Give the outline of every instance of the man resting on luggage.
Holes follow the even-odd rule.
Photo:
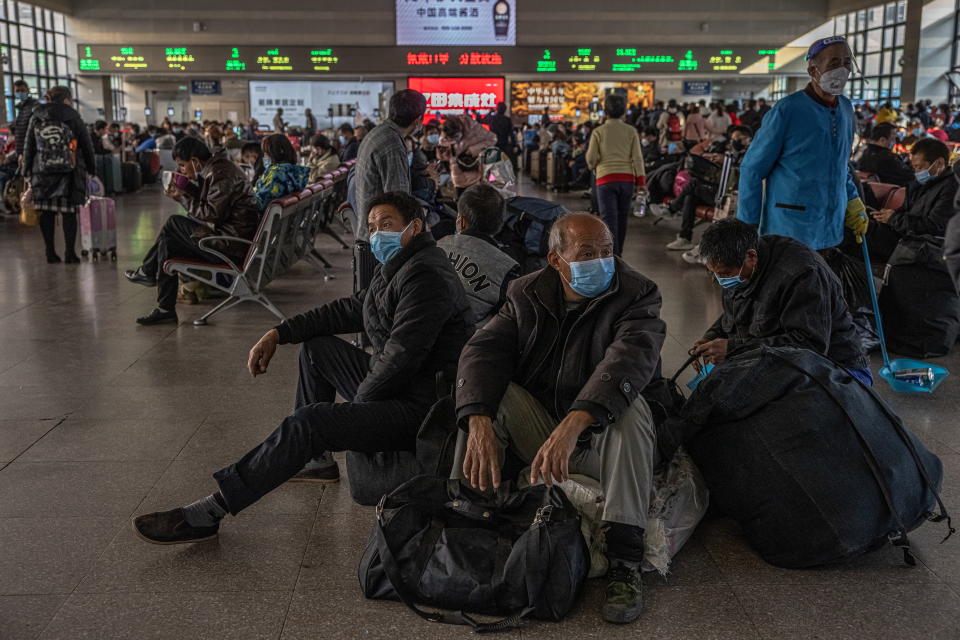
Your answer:
[[[639,565],[644,555],[644,534],[656,460],[656,439],[651,411],[640,393],[657,372],[666,325],[659,318],[661,299],[657,286],[613,255],[613,238],[601,219],[586,213],[573,213],[558,218],[549,237],[548,267],[515,280],[508,289],[507,300],[500,312],[471,338],[460,357],[456,395],[457,417],[461,428],[469,433],[458,442],[455,470],[480,490],[499,486],[506,446],[531,467],[531,483],[541,479],[548,485],[566,480],[572,472],[599,479],[605,497],[603,519],[609,523],[606,539],[611,568],[603,611],[606,621],[622,623],[633,621],[641,614],[642,588]]]
[[[755,227],[736,219],[725,219],[714,224],[705,231],[700,243],[701,258],[723,288],[723,314],[693,346],[689,354],[701,356],[707,364],[721,363],[734,350],[757,345],[789,346],[809,349],[833,359],[865,384],[873,384],[867,356],[860,345],[838,278],[819,254],[795,239],[773,235],[758,237]]]
[[[959,188],[949,165],[950,150],[944,143],[933,138],[926,138],[916,142],[910,150],[910,159],[916,178],[907,186],[907,196],[904,205],[898,210],[885,209],[872,212],[867,235],[873,257],[879,262],[887,261],[902,237],[910,235],[944,236],[948,221],[955,215],[954,200]]]
[[[214,473],[220,490],[185,507],[141,516],[134,520],[135,531],[146,541],[158,544],[197,542],[217,536],[220,520],[228,513],[235,515],[300,472],[309,461],[328,451],[350,450],[364,452],[414,450],[417,431],[435,399],[435,376],[442,370],[453,374],[460,351],[469,335],[469,308],[463,288],[446,255],[438,248],[425,226],[420,206],[412,196],[394,191],[373,199],[368,217],[372,251],[381,263],[368,289],[288,319],[262,337],[249,354],[248,368],[253,376],[264,375],[279,344],[301,344],[298,407],[270,436],[235,463]],[[372,356],[335,336],[365,330],[373,346]],[[334,404],[336,392],[348,401]]]
[[[172,215],[167,220],[139,269],[125,271],[126,279],[138,284],[158,287],[157,307],[149,314],[136,320],[140,325],[147,325],[178,321],[175,309],[179,276],[167,274],[163,268],[166,261],[174,258],[221,264],[219,257],[200,248],[200,240],[206,236],[232,236],[251,241],[258,227],[260,216],[259,206],[244,173],[228,158],[224,150],[213,154],[201,140],[187,135],[175,145],[172,155],[178,166],[177,172],[190,181],[185,188],[180,189],[172,182],[165,195],[179,202],[187,210],[187,216]],[[209,244],[211,248],[224,254],[241,267],[249,247],[246,243],[218,240]]]
[[[472,309],[471,320],[477,328],[483,326],[500,308],[506,297],[507,285],[520,275],[520,268],[516,261],[504,252],[493,238],[503,226],[504,199],[496,189],[484,182],[467,188],[457,203],[456,235],[447,235],[438,241],[438,246],[446,252],[464,287]]]

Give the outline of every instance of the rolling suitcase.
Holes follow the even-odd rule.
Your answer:
[[[122,183],[124,192],[136,192],[142,187],[142,177],[141,168],[139,164],[135,162],[126,162],[122,164]]]
[[[122,182],[121,165],[118,157],[111,154],[100,154],[96,156],[96,173],[103,183],[107,194],[112,195],[120,193],[122,189]]]
[[[85,204],[79,207],[80,231],[82,254],[85,257],[89,256],[93,262],[99,261],[100,256],[109,257],[111,261],[117,261],[116,251],[117,239],[115,209],[115,201],[109,198],[90,197]]]

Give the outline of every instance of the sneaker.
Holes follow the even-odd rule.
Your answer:
[[[129,281],[134,283],[149,287],[153,287],[157,286],[156,279],[151,277],[144,273],[142,267],[135,270],[127,270],[124,274]]]
[[[219,524],[209,527],[194,527],[186,522],[181,507],[169,511],[152,513],[140,516],[134,519],[132,523],[134,530],[140,538],[153,544],[164,545],[191,543],[214,539],[218,536]]]
[[[154,325],[166,322],[172,322],[176,323],[178,319],[176,312],[172,311],[162,311],[156,307],[151,313],[144,317],[137,318],[136,322],[141,325],[146,326]]]
[[[339,482],[340,478],[339,467],[336,463],[332,465],[313,469],[306,469],[302,470],[290,479],[290,482],[309,482],[325,484],[331,484]]]
[[[666,249],[672,251],[687,251],[693,249],[694,245],[691,240],[688,240],[678,236],[675,240],[670,243],[666,245]]]
[[[682,259],[686,262],[690,264],[704,264],[704,261],[700,255],[699,250],[699,245],[696,245],[693,249],[687,251],[682,254]]]
[[[634,569],[615,562],[607,574],[608,580],[602,614],[605,621],[617,624],[623,624],[631,622],[639,618],[642,608],[642,595],[643,587],[639,569]]]
[[[648,204],[648,212],[652,215],[656,217],[665,217],[673,215],[670,211],[668,206],[663,204]]]

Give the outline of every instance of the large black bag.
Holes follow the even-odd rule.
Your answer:
[[[888,260],[880,300],[888,348],[897,353],[916,358],[934,357],[947,355],[960,335],[960,300],[943,258],[943,243],[941,239],[926,236],[903,238]]]
[[[414,476],[423,474],[447,479],[451,474],[458,428],[456,424],[455,405],[452,395],[448,394],[440,398],[433,406],[419,429],[416,442],[416,451],[399,451],[368,453],[348,451],[345,456],[351,496],[356,503],[363,505],[376,505],[383,497]]]
[[[560,489],[539,485],[510,493],[504,484],[492,499],[456,481],[418,475],[383,498],[377,509],[377,520],[357,572],[366,598],[400,600],[427,621],[469,625],[479,632],[503,630],[518,626],[523,617],[560,621],[575,604],[590,569],[590,555],[582,535],[579,514]],[[464,612],[508,616],[501,621],[481,624]],[[422,611],[417,604],[457,611],[452,614]]]
[[[142,170],[139,163],[131,162],[124,162],[121,166],[123,189],[126,192],[134,192],[139,191],[142,186]]]
[[[696,388],[673,427],[684,435],[685,446],[702,473],[711,494],[711,503],[740,523],[749,542],[769,564],[791,568],[807,567],[845,560],[883,546],[888,540],[903,548],[906,562],[913,564],[906,535],[929,518],[946,519],[951,533],[950,520],[937,494],[942,478],[942,464],[906,427],[875,391],[823,356],[804,349],[765,347],[737,355],[716,367]],[[940,516],[930,515],[936,504],[940,506]]]
[[[875,322],[869,291],[865,265],[837,248],[832,248],[819,251],[825,261],[841,282],[844,297],[851,315],[856,333],[862,348],[865,352],[869,352],[879,347],[879,338],[874,330]]]
[[[505,207],[504,225],[495,238],[505,251],[509,255],[520,265],[523,274],[531,273],[545,266],[550,231],[555,220],[569,211],[561,205],[539,198],[518,196],[506,200]]]

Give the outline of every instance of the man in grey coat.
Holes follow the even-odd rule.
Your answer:
[[[482,490],[498,486],[506,446],[531,467],[530,482],[561,483],[573,472],[598,479],[604,494],[603,519],[609,524],[606,537],[610,568],[603,616],[609,622],[626,623],[639,617],[643,603],[639,564],[643,558],[643,539],[657,455],[656,436],[650,409],[640,393],[658,373],[666,326],[659,316],[661,299],[657,286],[613,255],[613,237],[602,220],[585,212],[559,217],[551,230],[547,268],[515,280],[509,287],[506,302],[494,318],[474,334],[460,356],[456,388],[457,419],[466,436],[461,434],[455,467],[470,484]]]

